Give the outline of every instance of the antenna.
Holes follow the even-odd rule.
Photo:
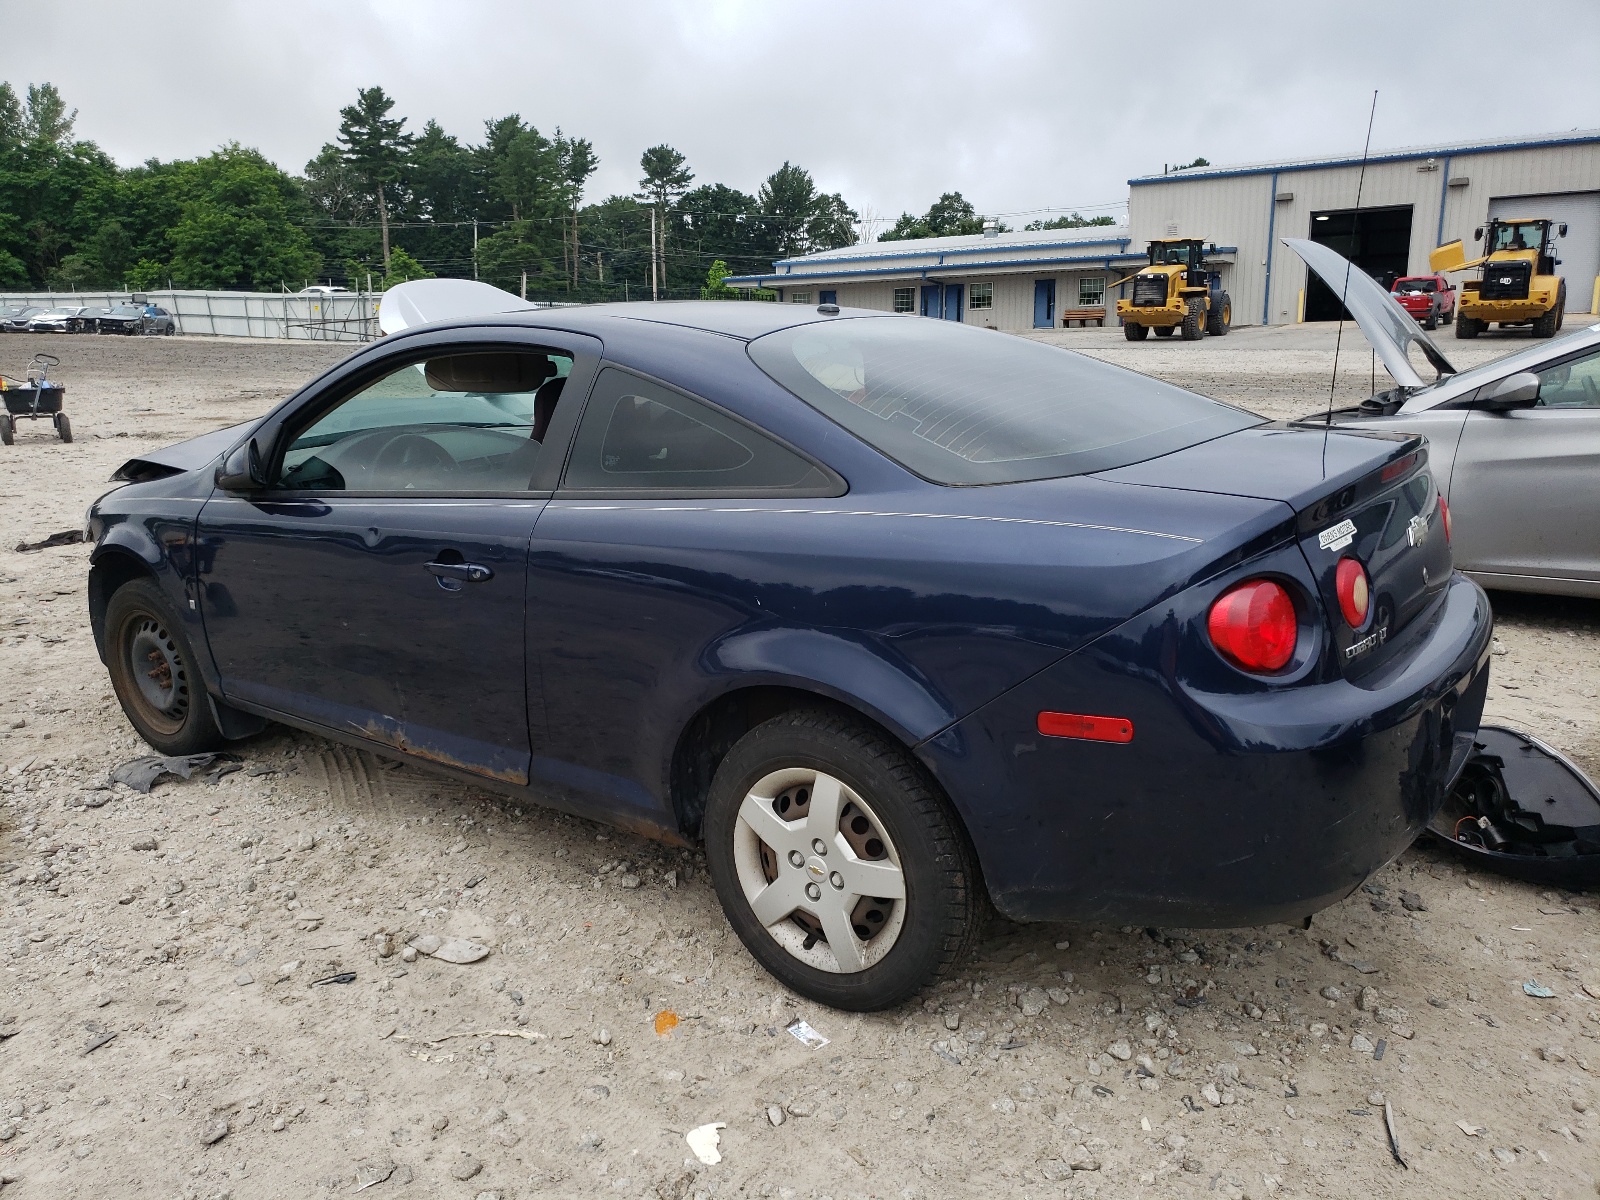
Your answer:
[[[1328,432],[1331,426],[1338,367],[1350,275],[1353,265],[1347,256],[1345,277],[1340,297],[1340,313],[1336,337],[1336,344],[1325,425],[1323,452],[1323,472],[1326,477],[1326,455]],[[1365,170],[1367,164],[1378,93],[1375,88],[1373,95],[1367,132],[1360,167],[1356,200],[1352,218],[1352,250],[1355,246],[1359,233],[1359,222]]]

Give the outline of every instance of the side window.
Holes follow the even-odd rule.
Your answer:
[[[295,434],[283,456],[275,486],[292,490],[482,494],[527,489],[545,431],[573,361],[559,352],[503,352],[443,354],[399,367],[341,401]]]
[[[754,494],[775,491],[826,489],[831,480],[812,463],[756,431],[700,402],[614,368],[601,371],[578,428],[564,481],[564,487],[613,491],[644,490],[747,492]]]
[[[1600,350],[1585,357],[1547,368],[1537,373],[1541,383],[1538,407],[1579,407],[1600,409]]]

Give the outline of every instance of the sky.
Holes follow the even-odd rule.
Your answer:
[[[959,190],[982,212],[1017,226],[1042,210],[1120,213],[1130,178],[1203,156],[1216,165],[1360,151],[1375,88],[1374,149],[1600,127],[1600,2],[1553,0],[1538,4],[1211,0],[1207,5],[1075,0],[603,0],[558,4],[521,0],[405,0],[279,3],[0,0],[0,77],[15,86],[51,81],[78,112],[77,131],[123,163],[196,156],[236,140],[296,172],[337,132],[338,112],[362,86],[382,85],[415,132],[431,117],[463,140],[480,141],[485,120],[515,112],[541,129],[590,138],[601,160],[588,199],[636,190],[642,149],[665,141],[685,154],[698,182],[719,182],[751,192],[785,159],[803,166],[865,216],[888,223],[904,209],[921,213],[942,191]]]

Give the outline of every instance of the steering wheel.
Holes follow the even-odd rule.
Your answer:
[[[415,433],[402,433],[389,440],[373,459],[371,469],[373,475],[386,480],[392,479],[399,486],[409,489],[417,488],[421,482],[422,490],[433,490],[428,487],[429,477],[454,475],[459,464],[444,448],[430,438]]]

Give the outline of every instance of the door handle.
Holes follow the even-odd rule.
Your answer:
[[[424,564],[425,570],[442,580],[447,579],[471,583],[481,583],[493,578],[494,573],[490,567],[474,563],[455,563],[432,561]]]

